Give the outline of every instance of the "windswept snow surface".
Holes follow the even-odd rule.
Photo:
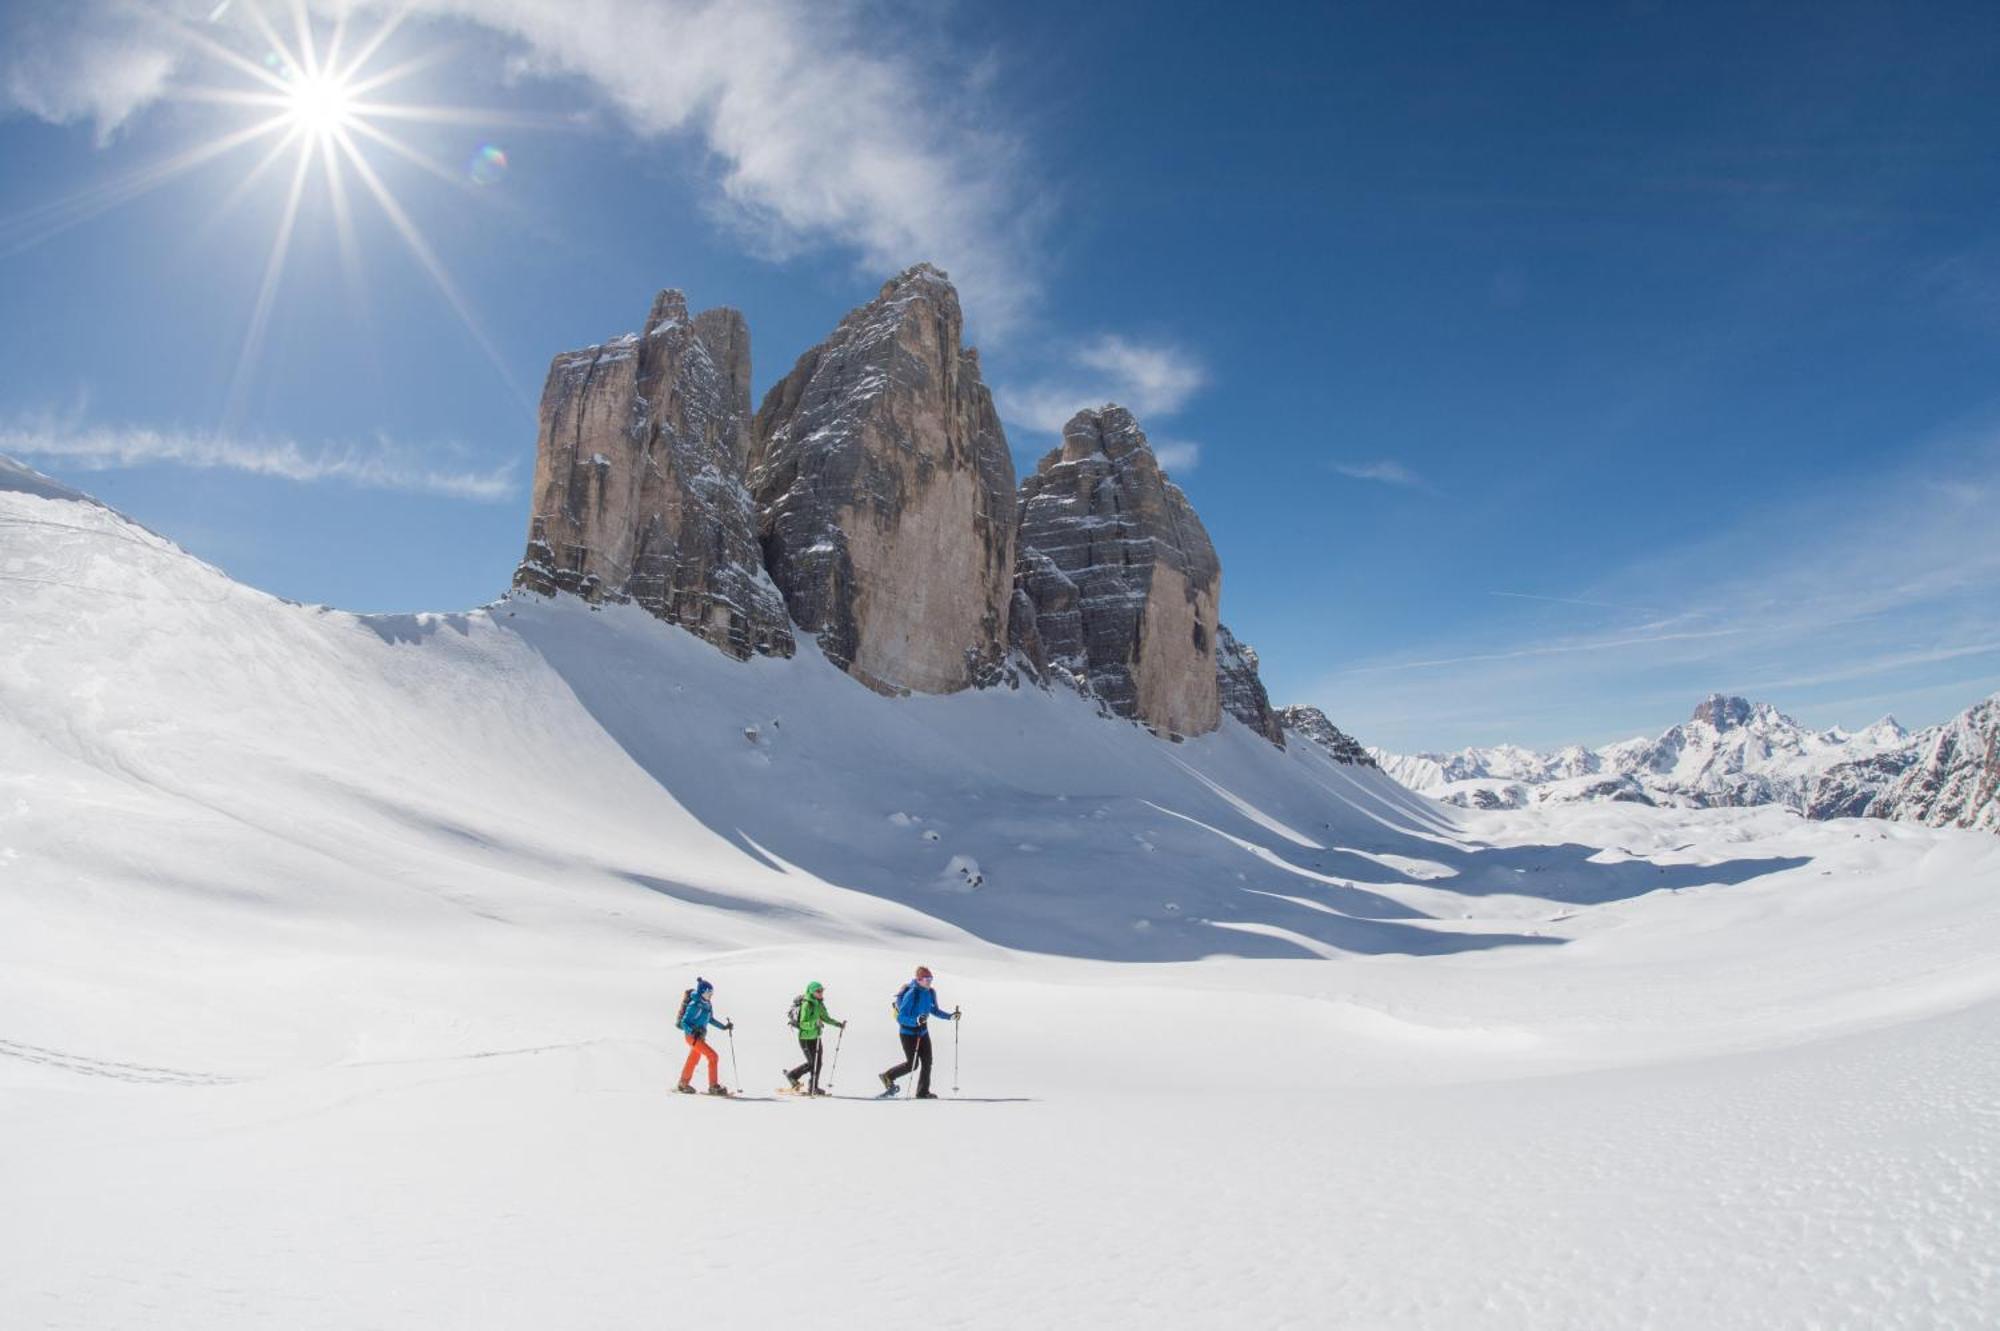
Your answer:
[[[1689,811],[1606,804],[1465,815],[1297,744],[1282,754],[1238,726],[1178,746],[1039,690],[885,700],[814,656],[738,663],[638,612],[518,599],[459,616],[364,617],[286,604],[250,590],[71,492],[0,484],[0,1315],[5,1327],[877,1326],[902,1317],[942,1326],[1976,1326],[2000,1315],[2000,838],[1889,823],[1805,823],[1777,809]],[[828,1102],[672,1096],[683,1048],[668,1027],[695,973],[715,979],[748,1090],[763,1098],[797,1056],[781,1014],[808,978],[849,1018]],[[919,960],[968,1019],[938,1031],[941,1103],[865,1099],[896,1052],[888,996]]]

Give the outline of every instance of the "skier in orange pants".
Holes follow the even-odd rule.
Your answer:
[[[692,1078],[699,1061],[706,1058],[707,1066],[708,1094],[729,1095],[728,1090],[719,1084],[717,1051],[704,1039],[710,1023],[733,1032],[733,1023],[722,1021],[714,1015],[710,996],[714,986],[705,979],[698,977],[695,987],[684,993],[677,1026],[684,1034],[690,1050],[684,1063],[677,1089],[680,1093],[695,1094]]]

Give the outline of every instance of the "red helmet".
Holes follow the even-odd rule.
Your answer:
[[[916,969],[915,976],[919,979],[925,979],[932,978],[932,973],[928,967],[919,965]]]

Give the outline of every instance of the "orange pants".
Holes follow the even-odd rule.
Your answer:
[[[718,1053],[702,1038],[691,1034],[684,1037],[691,1049],[684,1063],[680,1079],[683,1084],[691,1082],[698,1061],[705,1058],[707,1062],[708,1084],[714,1087],[718,1082]]]

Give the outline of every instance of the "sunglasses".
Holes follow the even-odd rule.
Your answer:
[[[932,985],[932,977],[927,976],[918,978],[917,983],[922,986],[929,987]]]

